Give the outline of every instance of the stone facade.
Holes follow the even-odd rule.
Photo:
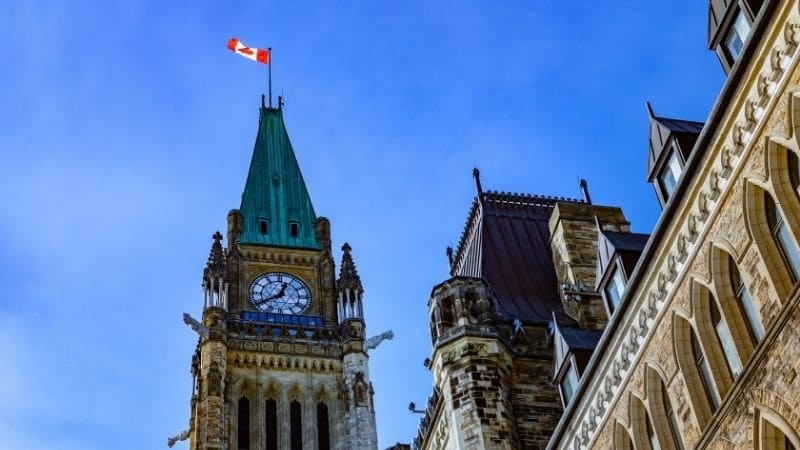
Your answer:
[[[611,317],[605,340],[581,384],[577,399],[568,407],[548,448],[649,448],[654,440],[661,448],[760,449],[800,448],[800,385],[796,379],[800,364],[800,335],[797,330],[799,291],[789,262],[800,241],[800,203],[790,155],[798,153],[797,117],[800,45],[798,1],[765,2],[751,53],[729,82],[727,97],[721,96],[715,122],[707,124],[682,182],[681,198],[668,203],[654,234],[656,238],[626,290],[625,307]],[[785,242],[769,228],[769,196],[773,200],[786,227]],[[755,313],[749,313],[731,280],[734,269],[739,271]]]
[[[800,449],[800,188],[800,3],[796,0],[723,2],[711,0],[710,12],[721,29],[745,12],[751,31],[738,63],[725,63],[730,77],[707,124],[682,143],[696,143],[680,160],[682,172],[672,193],[657,185],[664,212],[636,264],[630,264],[619,303],[613,304],[603,289],[610,280],[599,261],[599,232],[624,240],[629,226],[618,208],[598,206],[576,201],[556,201],[549,222],[549,247],[561,308],[551,308],[551,324],[501,313],[502,294],[496,293],[485,264],[507,264],[505,272],[528,269],[512,259],[485,261],[488,234],[482,230],[480,188],[457,253],[456,263],[471,268],[467,277],[457,275],[434,288],[428,304],[432,338],[433,393],[415,443],[425,449],[500,448],[519,449]],[[581,349],[559,333],[561,328],[604,332],[593,350],[581,360]],[[553,339],[558,339],[571,355],[554,354]],[[569,386],[569,365],[578,361],[574,386]],[[657,158],[650,161],[655,171],[662,165]],[[505,202],[519,206],[518,195]],[[549,305],[549,297],[541,295],[542,305]]]

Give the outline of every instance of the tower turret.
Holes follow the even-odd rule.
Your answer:
[[[204,269],[203,278],[204,308],[217,307],[227,310],[228,286],[226,279],[226,268],[227,252],[221,245],[222,235],[218,230],[212,237],[213,241],[206,268]]]
[[[363,314],[363,287],[351,254],[351,246],[346,243],[341,247],[343,252],[339,277],[337,281],[337,301],[343,344],[343,369],[345,404],[345,429],[350,443],[358,442],[358,446],[348,447],[368,450],[377,449],[377,439],[373,398],[374,393],[369,375],[367,348],[364,344],[366,330]]]
[[[342,247],[343,252],[339,278],[337,281],[337,292],[339,316],[340,320],[344,321],[348,319],[359,319],[363,320],[363,288],[351,254],[351,246],[346,242]]]

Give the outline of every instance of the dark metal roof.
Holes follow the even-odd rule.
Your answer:
[[[684,160],[688,159],[688,154],[693,146],[695,141],[704,127],[704,123],[700,122],[678,119],[659,117],[655,115],[649,102],[646,104],[650,122],[650,127],[648,149],[648,180],[652,180],[656,172],[660,165],[665,148],[669,145],[670,139],[674,137],[680,148]]]
[[[549,225],[549,219],[557,202],[582,202],[582,200],[487,191],[479,193],[474,201],[454,259],[454,271],[465,254],[465,248],[475,242],[480,242],[480,276],[490,284],[497,294],[499,312],[504,316],[549,323],[554,312],[561,316],[561,304],[551,255]],[[477,222],[475,214],[482,214]]]
[[[644,248],[649,238],[650,234],[638,233],[626,233],[610,231],[603,231],[604,234],[614,248],[618,251],[632,251],[641,252]]]
[[[630,276],[641,254],[647,243],[650,236],[649,234],[633,233],[627,233],[601,230],[598,234],[598,243],[597,274],[596,289],[602,290],[608,277],[605,276],[612,262],[615,255],[619,256],[625,278],[626,279]]]
[[[699,134],[705,124],[702,122],[691,121],[679,119],[656,117],[655,120],[661,125],[673,132],[685,132],[695,134]]]
[[[558,328],[559,332],[568,346],[572,350],[594,350],[596,347],[603,333],[603,330],[590,330],[578,328],[564,327],[562,326]]]

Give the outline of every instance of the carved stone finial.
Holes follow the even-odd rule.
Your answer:
[[[221,243],[223,236],[218,230],[212,237],[213,241],[208,260],[207,266],[204,272],[204,278],[210,278],[208,277],[219,278],[225,276],[226,268],[225,253]]]
[[[345,242],[342,248],[343,253],[342,258],[339,277],[337,284],[341,290],[346,288],[355,289],[358,291],[362,290],[360,278],[351,254],[351,248],[349,244]]]

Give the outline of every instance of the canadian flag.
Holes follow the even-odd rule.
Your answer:
[[[251,48],[246,46],[237,38],[231,38],[227,44],[228,49],[240,55],[257,62],[265,64],[269,64],[270,56],[270,51],[256,48]]]

